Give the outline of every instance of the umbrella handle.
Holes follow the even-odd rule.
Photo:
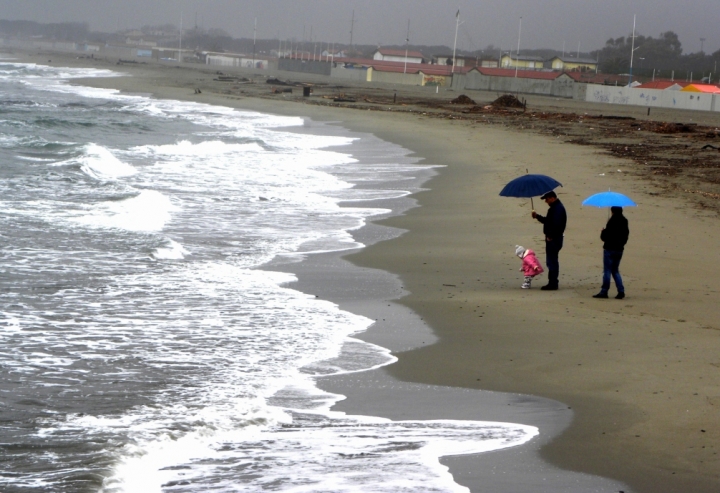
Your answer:
[[[531,197],[530,196],[531,200],[531,207],[534,212],[534,207],[533,198]],[[529,171],[526,167],[526,174],[529,174]]]

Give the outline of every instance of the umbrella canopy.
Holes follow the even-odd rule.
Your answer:
[[[583,206],[591,206],[604,208],[605,207],[611,207],[615,206],[622,207],[628,207],[637,206],[637,204],[628,197],[620,193],[609,191],[595,194],[585,199],[582,203]]]
[[[563,184],[548,176],[537,174],[526,174],[511,181],[502,189],[499,196],[512,197],[529,198],[543,195],[548,192]]]

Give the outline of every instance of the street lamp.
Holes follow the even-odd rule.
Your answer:
[[[633,20],[632,42],[631,47],[631,52],[630,65],[628,85],[630,88],[632,85],[632,74],[633,62],[634,52],[638,49],[634,47],[635,38],[636,20],[636,15],[634,15]]]

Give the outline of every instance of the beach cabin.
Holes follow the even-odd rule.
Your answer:
[[[413,63],[424,63],[424,58],[423,54],[417,51],[412,51],[389,49],[379,48],[373,55],[373,60]]]
[[[685,84],[684,83],[680,83],[673,81],[657,80],[655,81],[647,82],[642,84],[637,88],[646,89],[672,90],[682,90]]]
[[[548,61],[548,62],[553,71],[566,71],[570,72],[574,71],[587,72],[596,71],[598,65],[597,60],[586,58],[579,58],[568,56],[555,56]]]
[[[481,60],[480,57],[474,56],[465,56],[455,55],[455,67],[467,67],[468,69],[480,65]],[[436,65],[446,65],[453,66],[453,58],[452,54],[441,54],[439,55],[433,55],[431,59],[431,64]],[[497,60],[495,60],[496,64]]]
[[[515,68],[537,70],[542,69],[544,65],[542,57],[532,56],[505,54],[500,58],[500,66],[503,68]]]
[[[720,94],[720,87],[714,85],[708,84],[696,84],[692,83],[694,84],[689,84],[680,90],[684,92],[704,93],[709,94]]]
[[[498,68],[499,66],[499,62],[497,58],[493,57],[481,57],[479,62],[479,66],[485,68]]]

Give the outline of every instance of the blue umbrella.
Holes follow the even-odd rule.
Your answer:
[[[638,205],[628,197],[620,193],[609,191],[595,194],[585,199],[582,203],[583,206],[591,206],[603,208],[616,206],[621,207],[632,207]]]
[[[548,176],[537,174],[527,174],[510,181],[501,191],[499,196],[514,197],[529,198],[537,196],[541,196],[548,192],[563,184]]]
[[[526,198],[531,198],[531,206],[534,210],[534,204],[532,204],[532,197],[537,196],[541,196],[548,192],[563,184],[548,176],[539,174],[527,174],[512,180],[506,184],[499,194],[500,196]]]

